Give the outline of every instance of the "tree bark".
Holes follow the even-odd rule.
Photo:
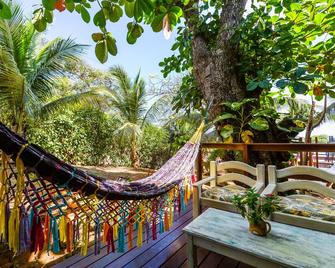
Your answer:
[[[240,24],[246,4],[246,0],[228,0],[224,3],[221,15],[221,27],[216,42],[216,47],[209,49],[209,45],[205,37],[205,33],[200,32],[196,27],[196,23],[194,19],[198,14],[194,10],[186,12],[185,17],[189,28],[194,33],[194,37],[192,41],[192,50],[194,73],[198,88],[200,89],[206,102],[211,104],[209,111],[210,118],[213,119],[221,113],[220,103],[228,101],[230,102],[242,100],[246,95],[246,86],[245,79],[237,69],[237,65],[239,58],[239,49],[238,44],[233,42],[232,38]]]
[[[131,155],[130,155],[132,167],[136,168],[140,167],[140,160],[138,156],[137,147],[136,137],[134,134],[131,139]]]

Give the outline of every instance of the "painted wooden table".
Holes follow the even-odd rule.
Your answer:
[[[211,208],[209,208],[202,214],[183,229],[186,233],[188,238],[188,257],[189,267],[196,267],[196,247],[201,247],[237,260],[256,267],[272,268],[277,267],[331,268],[335,268],[335,235],[320,232],[293,226],[272,222],[272,230],[267,237],[259,237],[248,232],[248,222],[238,214],[228,212]]]

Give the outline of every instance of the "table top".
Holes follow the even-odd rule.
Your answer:
[[[272,228],[271,232],[265,237],[259,237],[248,232],[248,224],[247,220],[242,218],[240,214],[232,213],[220,210],[209,208],[202,214],[183,229],[187,234],[219,243],[234,249],[248,253],[267,260],[294,267],[317,268],[335,268],[335,235],[320,232],[308,229],[293,226],[274,222],[271,222]]]

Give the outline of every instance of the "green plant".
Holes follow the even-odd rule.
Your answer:
[[[271,216],[273,212],[279,209],[279,202],[278,198],[272,195],[268,195],[264,197],[261,197],[260,194],[256,193],[254,189],[250,187],[245,194],[241,195],[235,195],[232,201],[234,205],[239,211],[243,217],[248,219],[251,224],[258,224],[266,219]]]
[[[71,39],[62,39],[58,38],[44,44],[40,41],[41,35],[35,31],[34,27],[28,19],[26,19],[20,6],[13,4],[8,4],[12,15],[10,19],[0,19],[0,104],[7,112],[10,119],[11,125],[17,132],[24,133],[26,128],[27,119],[47,114],[65,106],[80,102],[92,102],[92,99],[98,95],[94,92],[90,91],[70,95],[50,101],[54,93],[54,88],[57,78],[61,77],[65,72],[63,68],[63,63],[67,60],[77,60],[84,50],[85,46],[77,44]],[[1,10],[2,1],[0,1],[0,14]]]
[[[251,98],[246,98],[241,101],[237,102],[226,102],[222,104],[225,108],[225,112],[219,116],[214,120],[214,123],[224,121],[225,123],[222,127],[220,133],[225,143],[239,142],[243,141],[245,143],[252,143],[255,135],[254,132],[257,131],[265,131],[269,129],[269,124],[268,119],[274,119],[278,118],[278,114],[275,109],[269,108],[259,108],[259,105],[257,105],[257,99]]]
[[[119,66],[113,66],[110,71],[113,79],[115,78],[116,86],[108,91],[107,95],[109,104],[113,112],[122,123],[122,126],[117,129],[116,133],[125,141],[129,142],[131,163],[133,167],[140,167],[140,160],[138,150],[139,142],[144,126],[149,122],[154,119],[159,112],[159,104],[156,102],[149,106],[148,101],[148,94],[146,88],[145,82],[141,77],[139,71],[136,77],[132,80],[124,69]]]

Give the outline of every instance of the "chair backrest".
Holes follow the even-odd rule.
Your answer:
[[[275,185],[275,192],[286,192],[290,190],[303,190],[312,191],[323,195],[335,199],[335,190],[334,190],[319,182],[320,180],[326,182],[331,183],[335,183],[335,174],[326,171],[315,167],[305,166],[298,166],[290,167],[279,170],[276,169],[276,166],[270,165],[268,168],[268,173],[269,185]],[[301,179],[296,178],[303,178],[303,176],[307,176],[309,180]],[[283,179],[288,179],[292,178],[294,180],[290,180],[279,182]],[[313,178],[318,181],[312,181]]]
[[[210,166],[210,176],[216,178],[216,184],[218,184],[231,181],[235,182],[239,182],[244,184],[250,187],[265,187],[265,165],[260,164],[255,167],[253,167],[245,163],[237,161],[229,161],[218,163],[211,161]],[[248,176],[245,174],[249,174],[255,178],[253,178]]]

